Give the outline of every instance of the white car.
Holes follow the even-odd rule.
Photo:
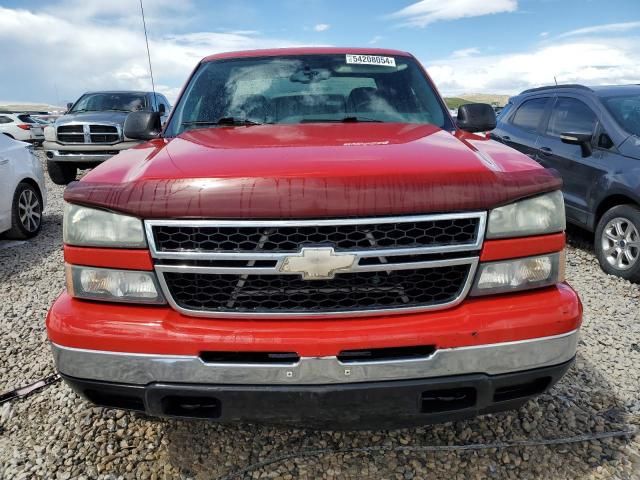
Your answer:
[[[0,133],[16,140],[35,143],[40,143],[44,141],[44,136],[43,125],[37,122],[27,114],[13,113],[0,113]]]
[[[16,239],[26,239],[34,236],[39,232],[42,222],[42,213],[45,207],[46,197],[46,191],[43,168],[41,163],[34,153],[32,147],[25,143],[14,140],[5,135],[0,134],[0,233],[2,237]]]

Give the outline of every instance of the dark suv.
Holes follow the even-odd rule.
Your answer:
[[[491,137],[520,151],[547,167],[556,169],[563,177],[567,221],[595,233],[595,250],[603,270],[636,282],[640,280],[640,85],[588,87],[580,85],[560,85],[530,89],[511,99],[500,116],[496,130],[491,131]]]

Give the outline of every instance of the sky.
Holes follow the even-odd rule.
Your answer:
[[[192,69],[203,56],[224,51],[293,46],[381,47],[410,51],[424,64],[443,95],[452,96],[467,93],[516,94],[526,88],[553,83],[555,77],[559,83],[609,84],[640,83],[640,0],[213,0],[143,0],[156,87],[173,102]],[[104,89],[149,89],[151,85],[138,0],[0,0],[0,102],[39,102],[62,105],[78,98],[84,91]]]

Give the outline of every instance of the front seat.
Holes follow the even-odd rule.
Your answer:
[[[347,100],[347,111],[351,113],[364,112],[374,112],[373,103],[379,98],[377,94],[378,90],[373,87],[359,87],[352,90]]]
[[[262,123],[268,121],[270,116],[270,105],[267,99],[262,95],[247,95],[234,98],[228,109],[227,113],[222,116],[227,116],[242,119],[246,119]]]

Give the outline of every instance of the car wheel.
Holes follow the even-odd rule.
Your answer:
[[[595,236],[595,249],[600,265],[605,272],[622,277],[633,282],[640,282],[640,209],[632,205],[620,205],[610,209],[603,215],[598,224]]]
[[[11,220],[12,218],[12,228],[7,232],[6,237],[13,239],[25,239],[33,237],[40,231],[42,222],[42,200],[38,189],[32,185],[27,183],[20,183],[16,189],[13,199]]]
[[[47,163],[47,168],[50,179],[57,185],[67,185],[76,179],[77,173],[76,165],[72,163],[71,164],[64,162],[58,162],[49,160]]]

